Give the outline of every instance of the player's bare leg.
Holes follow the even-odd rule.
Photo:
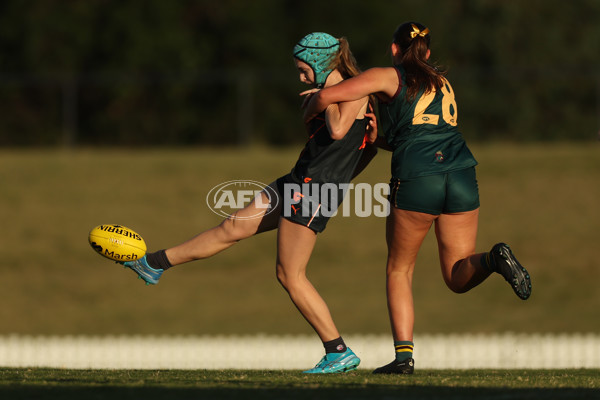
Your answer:
[[[388,308],[394,340],[395,354],[395,359],[390,363],[374,370],[373,374],[412,374],[414,370],[414,361],[412,357],[413,345],[414,309],[412,291],[412,282],[414,269],[419,249],[436,216],[424,213],[403,210],[393,207],[386,222],[386,238],[388,246],[387,277],[387,288]]]
[[[528,299],[531,293],[531,279],[528,272],[518,261],[514,256],[508,245],[501,243],[494,245],[489,253],[482,253],[474,254],[477,230],[478,210],[461,213],[441,215],[436,222],[436,234],[438,238],[438,242],[442,272],[445,281],[448,287],[455,292],[462,293],[467,291],[480,284],[493,272],[499,273],[511,286],[516,295],[523,300]],[[486,266],[481,262],[486,259]]]
[[[281,201],[277,204],[276,209],[267,211],[265,205],[269,204],[269,196],[265,190],[271,190],[272,185],[259,193],[260,200],[255,199],[246,207],[234,213],[217,226],[201,233],[189,240],[179,245],[166,250],[166,255],[172,265],[176,265],[191,261],[210,257],[230,247],[239,241],[257,234],[277,228],[281,209]]]
[[[476,239],[478,226],[479,209],[466,212],[440,215],[436,222],[435,229],[437,238],[442,274],[446,285],[453,291],[457,293],[463,293],[480,284],[490,275],[489,271],[482,267],[481,262],[482,253],[475,254]]]
[[[428,214],[392,208],[386,224],[386,238],[388,246],[387,275],[387,290],[388,306],[394,341],[413,341],[414,313],[412,290],[412,281],[414,269],[419,249],[436,216]]]
[[[288,293],[292,301],[303,316],[314,329],[323,342],[329,341],[341,337],[334,323],[329,310],[325,302],[306,276],[306,268],[316,241],[316,233],[303,225],[297,224],[281,217],[278,232],[278,246],[276,270],[278,280]]]

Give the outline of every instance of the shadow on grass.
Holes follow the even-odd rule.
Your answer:
[[[113,400],[128,399],[160,400],[211,399],[283,399],[287,400],[326,399],[367,399],[371,400],[382,399],[441,399],[446,400],[461,399],[570,399],[600,399],[600,391],[596,389],[574,388],[538,389],[483,388],[469,387],[375,385],[371,387],[355,388],[323,388],[313,387],[309,384],[306,388],[186,388],[107,386],[63,387],[59,386],[17,385],[0,388],[0,399],[15,400],[32,400],[36,399],[53,400],[93,400],[108,399]]]

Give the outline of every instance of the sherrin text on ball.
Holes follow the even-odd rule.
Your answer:
[[[117,224],[102,224],[91,230],[89,234],[89,242],[93,249],[101,255],[113,260],[122,262],[136,260],[144,256],[147,248],[145,242],[141,236],[134,231],[124,226]]]

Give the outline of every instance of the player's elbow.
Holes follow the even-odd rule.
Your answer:
[[[324,89],[318,91],[314,93],[311,99],[312,102],[319,108],[325,109],[332,103],[327,101],[324,97]]]
[[[331,127],[329,130],[331,139],[335,140],[339,140],[343,138],[345,135],[347,131],[345,129],[341,127]]]

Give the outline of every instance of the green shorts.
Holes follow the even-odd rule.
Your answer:
[[[478,188],[476,177],[475,167],[468,168],[443,174],[430,175],[401,181],[393,178],[390,183],[390,202],[394,207],[405,210],[421,212],[436,215],[448,213],[457,213],[475,210],[480,207]]]

